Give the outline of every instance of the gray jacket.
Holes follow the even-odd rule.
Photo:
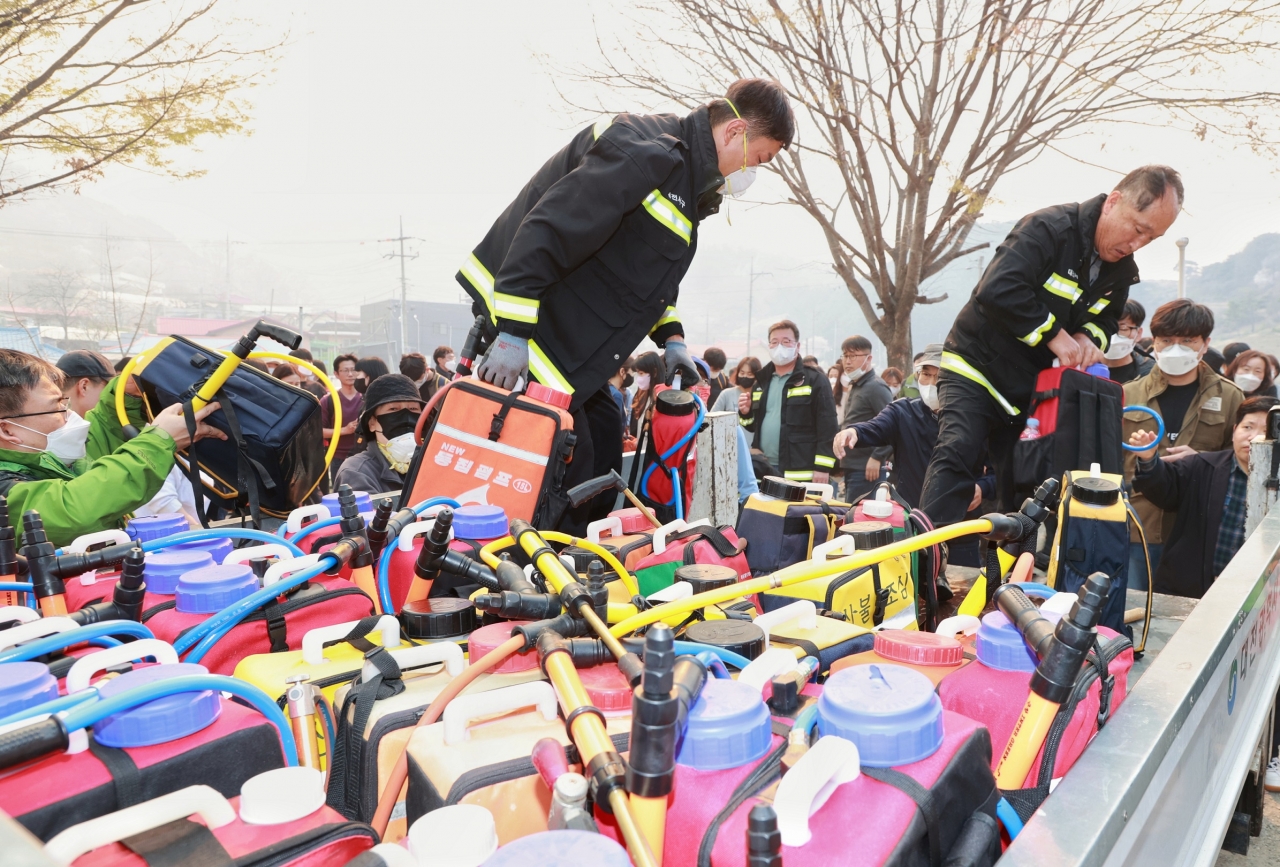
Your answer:
[[[892,393],[889,386],[872,371],[848,386],[844,400],[841,429],[846,429],[855,424],[873,419],[892,401]],[[894,454],[891,446],[876,447],[861,447],[849,450],[840,462],[840,467],[847,471],[864,471],[868,458],[873,457],[883,462]]]
[[[335,488],[343,484],[349,485],[353,491],[363,491],[373,494],[399,491],[403,488],[404,477],[394,471],[380,449],[371,442],[370,447],[347,458],[340,467],[335,482]]]

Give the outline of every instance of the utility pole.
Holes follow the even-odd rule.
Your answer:
[[[772,276],[770,272],[756,272],[754,266],[754,257],[752,260],[749,281],[749,289],[747,319],[747,326],[746,345],[744,357],[751,355],[750,346],[752,324],[753,302],[754,284],[757,277],[766,276]]]
[[[406,254],[404,244],[405,240],[422,240],[415,238],[409,238],[403,235],[403,217],[400,216],[400,229],[398,237],[386,240],[399,243],[399,253],[393,252],[385,254],[384,258],[400,258],[400,272],[401,293],[399,306],[400,328],[400,349],[402,354],[406,350],[407,344],[407,282],[405,268],[405,259],[417,259],[419,253]]]
[[[1188,237],[1183,237],[1176,240],[1176,245],[1179,251],[1178,268],[1178,292],[1177,296],[1180,300],[1185,297],[1185,249],[1189,242]]]
[[[304,332],[304,321],[303,306],[300,305],[298,308],[298,330],[300,334]]]

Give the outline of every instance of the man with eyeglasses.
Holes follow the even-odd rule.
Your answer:
[[[771,325],[767,335],[771,361],[762,368],[751,391],[742,391],[738,405],[740,425],[753,436],[752,448],[761,451],[770,465],[790,481],[826,484],[836,464],[832,451],[832,443],[838,426],[832,390],[823,370],[799,363],[799,327],[787,319]]]
[[[1136,344],[1143,336],[1143,326],[1146,316],[1144,307],[1134,299],[1130,298],[1125,303],[1116,334],[1104,355],[1104,361],[1108,369],[1108,377],[1114,381],[1123,384],[1134,380],[1149,373],[1155,365],[1154,359],[1138,348]]]
[[[1003,511],[1015,508],[1013,454],[1027,418],[1039,373],[1055,365],[1084,368],[1101,361],[1110,347],[1131,286],[1139,281],[1134,253],[1165,233],[1177,217],[1184,200],[1180,175],[1168,166],[1150,165],[1129,172],[1112,191],[1081,202],[1052,206],[1023,217],[1000,244],[945,340],[939,384],[940,414],[939,437],[924,482],[921,507],[939,527],[962,520],[987,457],[996,470],[996,506]]]
[[[872,365],[872,345],[869,339],[859,334],[845,340],[842,345],[842,367],[841,382],[846,390],[840,427],[845,428],[874,419],[893,399],[891,389],[875,372]],[[866,445],[838,450],[840,466],[845,472],[843,498],[850,502],[872,491],[884,475],[883,465],[893,454],[893,446],[883,445],[874,448]]]
[[[1214,323],[1212,310],[1189,299],[1179,299],[1160,306],[1151,317],[1155,366],[1147,375],[1125,384],[1125,406],[1148,406],[1164,419],[1165,435],[1158,445],[1158,456],[1166,461],[1178,461],[1201,452],[1215,452],[1232,447],[1232,429],[1238,408],[1244,400],[1243,392],[1232,382],[1215,373],[1203,359],[1208,350]],[[1130,499],[1145,532],[1152,571],[1159,565],[1165,543],[1170,541],[1178,512],[1162,510],[1138,491]],[[1149,579],[1137,527],[1132,530],[1129,572],[1131,589],[1146,589]],[[1139,430],[1151,430],[1155,426],[1147,413],[1126,413],[1122,431],[1127,441]],[[1126,478],[1132,480],[1137,470],[1135,453],[1126,452]]]
[[[62,547],[83,534],[120,527],[131,512],[149,502],[159,491],[175,461],[175,451],[192,443],[180,404],[161,411],[149,425],[144,422],[141,398],[126,396],[126,409],[133,424],[141,429],[138,436],[126,442],[115,410],[116,379],[109,384],[86,421],[72,410],[62,392],[63,375],[46,361],[20,351],[0,349],[0,494],[8,498],[9,512],[21,544],[21,515],[28,510],[39,511],[50,542]],[[201,421],[220,406],[215,402],[196,413],[196,440],[211,437],[226,439],[226,434]]]

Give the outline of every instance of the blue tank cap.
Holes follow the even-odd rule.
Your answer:
[[[126,532],[133,541],[144,542],[173,535],[190,530],[188,520],[180,513],[137,517],[130,520],[126,526]]]
[[[106,746],[120,748],[140,747],[169,742],[202,730],[213,723],[221,713],[221,699],[214,690],[176,694],[149,701],[100,720],[92,726],[95,740]],[[106,699],[144,685],[174,677],[209,674],[205,666],[189,663],[179,663],[134,669],[108,681],[98,688],[101,699]]]
[[[738,681],[714,679],[707,681],[698,700],[690,712],[686,733],[677,758],[680,764],[699,770],[716,770],[739,767],[760,758],[769,751],[772,733],[770,716],[759,689]]]
[[[228,538],[217,538],[188,542],[172,546],[163,550],[171,552],[203,551],[209,554],[216,564],[221,564],[225,558],[234,551],[234,542]]]
[[[374,509],[370,494],[364,491],[353,491],[358,512],[362,514],[367,513],[372,513]],[[341,517],[341,511],[338,493],[331,493],[323,496],[321,502],[328,510],[331,517]]]
[[[190,614],[208,614],[215,613],[259,590],[258,580],[249,564],[230,564],[209,566],[185,573],[179,580],[176,591],[177,612]]]
[[[485,540],[502,538],[509,533],[509,524],[504,508],[494,505],[466,505],[454,510],[452,528],[456,538],[474,540]]]
[[[618,843],[600,834],[574,830],[557,830],[537,833],[516,839],[501,847],[483,863],[482,867],[528,867],[533,864],[542,867],[629,867],[631,861],[625,849]]]
[[[175,594],[181,576],[189,572],[215,565],[213,558],[206,550],[186,550],[180,551],[173,548],[147,555],[144,568],[144,578],[147,592],[168,595]]]
[[[850,740],[858,747],[861,764],[870,767],[895,767],[919,761],[933,754],[941,744],[944,735],[942,705],[929,678],[909,668],[889,664],[853,665],[834,674],[827,680],[818,702],[818,728],[821,735],[833,735]]]
[[[59,697],[57,681],[44,663],[25,661],[0,664],[0,719]]]
[[[976,654],[978,661],[989,668],[1002,671],[1025,672],[1029,673],[1035,670],[1039,662],[1038,656],[1025,641],[1015,625],[1001,611],[992,611],[983,616],[976,638]],[[1054,612],[1042,612],[1042,616],[1055,623],[1062,616]]]

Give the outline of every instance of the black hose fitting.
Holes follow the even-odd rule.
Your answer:
[[[0,494],[0,578],[12,580],[18,573],[18,562],[16,544],[16,533],[10,522],[7,499]]]
[[[449,533],[453,518],[453,510],[445,506],[437,515],[434,523],[426,535],[414,564],[414,573],[417,578],[432,582],[439,577],[441,560],[448,551]]]
[[[1064,704],[1069,698],[1088,651],[1096,641],[1096,627],[1110,592],[1110,578],[1101,572],[1094,572],[1078,590],[1077,599],[1068,616],[1059,621],[1054,634],[1054,640],[1047,653],[1043,656],[1030,681],[1031,690],[1049,702]]]
[[[340,520],[338,526],[343,537],[339,543],[339,548],[343,541],[357,537],[364,543],[353,545],[347,557],[352,568],[357,568],[374,565],[374,558],[367,534],[367,530],[364,520],[359,513],[354,493],[348,484],[339,486]]]
[[[585,770],[590,783],[592,798],[597,807],[609,815],[613,812],[610,797],[613,791],[626,788],[627,767],[621,756],[613,750],[597,754],[588,764]]]
[[[751,808],[748,818],[747,837],[748,867],[782,867],[781,848],[782,844],[780,832],[777,826],[777,815],[773,808],[764,804],[759,804]]]
[[[466,580],[463,582],[477,584],[492,592],[500,589],[498,581],[493,571],[484,564],[474,560],[459,552],[449,549],[439,561],[439,571],[458,576]]]
[[[1042,660],[1052,646],[1055,627],[1053,623],[1040,615],[1039,610],[1017,584],[1005,584],[996,590],[993,598],[997,607],[1017,628],[1025,640],[1035,651]]]
[[[145,555],[140,547],[134,547],[124,562],[120,578],[116,582],[111,601],[104,601],[85,606],[67,615],[81,626],[99,622],[118,620],[140,621],[146,591],[144,580]]]
[[[570,638],[568,642],[568,649],[576,667],[580,669],[589,668],[613,662],[614,658],[602,641],[597,638]]]
[[[63,579],[58,570],[58,559],[55,554],[55,548],[47,539],[39,513],[34,510],[29,510],[23,514],[24,542],[22,550],[27,559],[33,591],[38,600],[62,595],[66,592]]]
[[[708,674],[705,664],[693,655],[680,655],[675,661],[672,674],[673,692],[679,699],[679,710],[677,722],[677,731],[678,735],[677,752],[685,730],[687,717],[699,697],[708,678]]]
[[[569,653],[568,639],[553,628],[546,628],[539,633],[536,640],[536,647],[540,666],[544,675],[547,673],[545,665],[546,659],[557,652]]]
[[[581,617],[580,610],[584,605],[594,611],[594,601],[586,587],[575,581],[570,581],[559,591],[559,597],[566,611],[575,616]]]
[[[562,637],[585,637],[591,635],[591,629],[586,622],[565,613],[554,618],[516,625],[512,629],[512,636],[521,635],[525,644],[516,652],[526,652],[537,645],[542,635],[547,632],[553,632]]]
[[[350,564],[352,568],[372,565],[372,559],[368,539],[362,533],[352,536],[344,536],[330,549],[323,553],[337,557],[337,562],[325,572],[329,575],[338,575],[345,564]]]
[[[503,590],[475,596],[473,601],[476,608],[504,619],[541,620],[553,618],[561,613],[562,608],[559,596],[552,594],[525,593],[509,590]]]
[[[366,535],[369,541],[371,553],[376,560],[381,553],[389,536],[388,525],[392,510],[390,501],[381,499],[376,506],[374,515],[366,531]]]
[[[541,593],[523,569],[511,560],[509,554],[503,553],[500,557],[498,566],[494,571],[499,587],[503,590],[521,593]]]
[[[626,775],[627,792],[642,797],[664,797],[671,792],[674,776],[680,697],[673,688],[674,634],[668,626],[659,622],[646,633],[642,684],[633,691],[629,759]]]
[[[607,609],[609,597],[609,591],[606,583],[605,572],[605,564],[597,558],[589,563],[587,571],[586,588],[592,600],[592,606],[598,616],[607,623]]]

